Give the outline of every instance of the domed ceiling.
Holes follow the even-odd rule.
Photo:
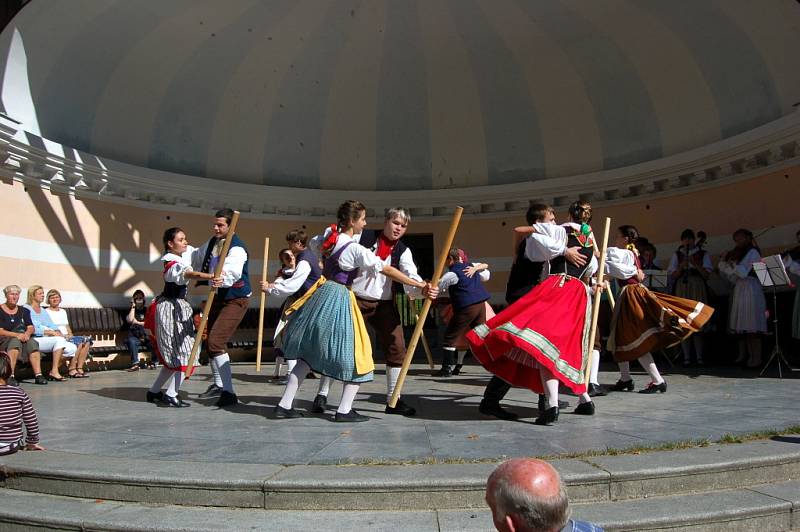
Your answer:
[[[413,190],[511,183],[554,178],[626,166],[671,155],[741,133],[790,113],[800,98],[800,74],[795,57],[800,47],[800,4],[793,1],[711,0],[556,0],[538,1],[516,0],[181,0],[138,2],[127,0],[76,0],[57,2],[32,0],[0,35],[0,67],[3,112],[45,137],[86,152],[153,169],[236,182],[323,189]]]

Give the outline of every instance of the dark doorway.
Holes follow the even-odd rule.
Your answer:
[[[434,268],[434,253],[433,234],[427,233],[423,234],[407,234],[403,236],[402,240],[411,250],[420,275],[423,279],[428,280],[432,277]]]

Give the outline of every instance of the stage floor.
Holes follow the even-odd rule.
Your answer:
[[[597,413],[592,417],[573,415],[576,397],[561,396],[570,402],[556,425],[549,427],[534,426],[537,397],[527,390],[512,389],[505,404],[523,417],[517,422],[502,421],[480,415],[477,407],[489,376],[480,366],[468,365],[460,376],[447,379],[430,376],[427,366],[414,365],[404,388],[404,399],[419,410],[415,418],[384,415],[386,381],[380,365],[373,382],[362,386],[354,407],[372,420],[356,424],[333,423],[332,417],[341,392],[341,383],[334,383],[329,398],[334,408],[325,414],[290,420],[269,419],[284,387],[266,382],[274,368],[268,363],[258,375],[251,364],[234,366],[234,382],[241,404],[224,411],[213,405],[214,400],[198,400],[196,396],[209,385],[210,371],[206,366],[184,385],[182,394],[193,406],[182,409],[159,408],[144,401],[145,393],[157,373],[146,369],[133,373],[119,371],[93,372],[90,378],[38,386],[29,381],[22,384],[32,399],[40,419],[42,444],[52,450],[111,457],[209,462],[299,464],[450,462],[504,459],[515,456],[548,456],[655,446],[665,443],[689,440],[718,439],[727,434],[740,434],[798,425],[796,374],[785,379],[763,378],[731,368],[716,368],[664,374],[670,388],[666,394],[613,393],[596,399]],[[311,406],[319,380],[307,380],[299,392],[295,407],[304,412]],[[617,372],[603,371],[599,382],[611,385],[618,378]],[[646,375],[634,373],[637,391],[647,383]]]

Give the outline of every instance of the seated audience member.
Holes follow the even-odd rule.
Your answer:
[[[46,380],[61,382],[66,380],[59,372],[62,357],[71,358],[75,356],[77,350],[76,346],[66,340],[55,325],[47,312],[40,306],[44,300],[44,291],[40,285],[33,285],[28,290],[26,307],[30,312],[35,336],[41,353],[52,353],[52,366]]]
[[[41,372],[41,361],[38,342],[34,337],[34,328],[31,317],[31,313],[28,309],[18,305],[19,298],[21,291],[20,287],[16,285],[9,285],[4,288],[4,294],[6,298],[6,302],[0,306],[0,350],[6,352],[10,360],[10,375],[7,381],[9,385],[16,386],[17,382],[14,376],[14,370],[18,359],[30,363],[34,371],[36,384],[46,385],[47,381]]]
[[[536,459],[517,458],[505,462],[494,470],[487,481],[486,500],[492,512],[494,524],[498,531],[509,532],[594,532],[603,531],[601,527],[587,522],[571,519],[568,498],[558,472],[549,463]]]
[[[37,416],[29,397],[21,388],[8,384],[13,368],[9,356],[4,352],[0,351],[0,456],[12,454],[23,448],[27,450],[45,450],[39,443],[39,432]],[[23,423],[25,428],[25,434],[23,434]]]
[[[139,350],[150,350],[148,338],[144,326],[144,321],[146,312],[145,297],[143,290],[136,290],[132,295],[130,310],[127,316],[126,320],[129,325],[129,334],[126,342],[128,346],[131,358],[132,364],[128,371],[137,371],[138,369],[148,367],[147,360],[143,357],[140,358]],[[150,367],[154,367],[155,363],[151,360]]]
[[[57,289],[52,289],[47,292],[46,299],[48,306],[46,310],[61,335],[69,342],[75,346],[77,351],[75,356],[71,357],[68,369],[70,378],[84,378],[89,376],[84,371],[84,367],[93,341],[91,337],[73,335],[66,310],[59,307],[62,301],[61,293]]]

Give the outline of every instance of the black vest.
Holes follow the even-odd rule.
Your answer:
[[[528,259],[525,254],[526,244],[526,240],[522,240],[517,248],[516,259],[512,267],[508,278],[506,294],[505,298],[507,303],[511,304],[523,296],[539,283],[545,262],[534,262]]]
[[[564,255],[555,258],[550,261],[550,274],[557,274],[565,273],[568,275],[581,279],[589,269],[594,250],[593,246],[587,247],[583,247],[578,239],[578,234],[567,226],[568,236],[566,247],[569,248],[578,246],[582,255],[588,260],[584,267],[578,267],[567,261]]]
[[[449,293],[452,305],[454,309],[459,310],[472,305],[490,300],[490,295],[483,285],[479,274],[469,277],[464,273],[469,264],[458,263],[450,266],[449,270],[458,277],[458,283],[449,287]]]
[[[359,244],[375,253],[377,251],[379,235],[382,233],[382,230],[368,229],[364,229],[359,240]],[[401,240],[397,241],[392,250],[391,257],[391,266],[395,268],[399,269],[400,258],[404,252],[408,248]],[[402,290],[402,284],[392,280],[392,292],[395,293]]]
[[[300,252],[296,257],[296,262],[305,261],[310,265],[310,271],[308,276],[298,291],[294,294],[296,297],[300,297],[306,293],[310,287],[314,285],[322,275],[322,271],[319,265],[319,260],[315,254],[307,249]]]

